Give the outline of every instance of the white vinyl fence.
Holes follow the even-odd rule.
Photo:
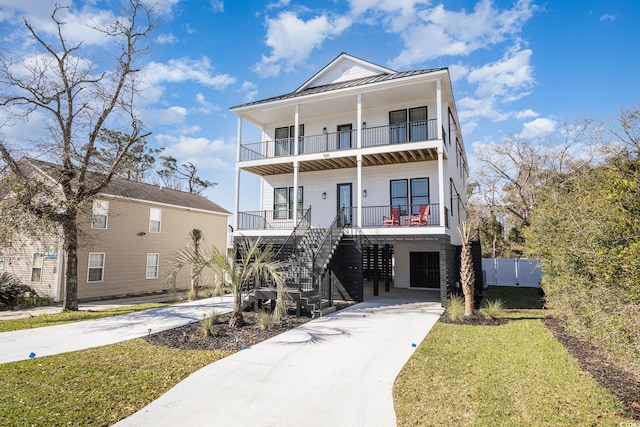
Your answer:
[[[537,260],[530,260],[522,258],[507,259],[503,258],[482,258],[482,267],[485,286],[510,286],[539,287],[542,274]]]

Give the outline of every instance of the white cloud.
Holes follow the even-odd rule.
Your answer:
[[[615,21],[616,17],[616,15],[614,15],[606,13],[601,16],[600,17],[600,21],[606,21],[611,22]]]
[[[163,34],[159,35],[156,39],[157,44],[171,44],[175,42],[176,38],[173,34],[169,33],[170,34]]]
[[[153,127],[161,125],[181,125],[185,123],[188,114],[188,110],[181,106],[173,106],[163,109],[148,109],[141,112],[145,125],[149,127]]]
[[[171,59],[166,63],[151,62],[147,64],[143,70],[147,85],[151,86],[163,83],[176,83],[188,81],[193,81],[222,91],[237,80],[228,74],[216,73],[208,58],[204,57],[199,60],[195,60],[188,58]]]
[[[195,97],[196,103],[200,106],[195,110],[201,113],[208,114],[212,112],[213,111],[217,111],[221,108],[213,104],[212,104],[206,100],[204,94],[200,93],[197,93]]]
[[[413,17],[406,16],[400,25],[396,19],[386,30],[399,34],[404,42],[404,48],[397,57],[390,61],[391,66],[397,68],[403,68],[435,58],[448,55],[453,56],[466,56],[476,50],[503,42],[511,35],[519,33],[523,24],[531,17],[536,7],[531,4],[531,0],[519,0],[513,8],[502,11],[494,8],[491,0],[482,0],[477,3],[472,12],[467,13],[464,9],[458,12],[446,10],[442,4],[429,8],[418,9]],[[415,6],[423,2],[410,2]],[[410,6],[405,6],[408,11]]]
[[[239,91],[239,92],[244,94],[244,97],[245,101],[249,102],[255,100],[258,94],[257,86],[254,82],[244,81]]]
[[[281,70],[291,71],[297,66],[307,60],[313,49],[320,47],[325,40],[338,36],[351,25],[351,18],[322,14],[305,21],[291,11],[281,12],[276,18],[266,18],[267,31],[266,44],[271,50],[271,55],[262,57],[261,61],[255,64],[252,70],[263,76],[277,76]]]
[[[211,10],[215,13],[219,13],[224,12],[224,2],[221,0],[210,0],[210,2]]]
[[[523,129],[518,135],[524,139],[533,139],[541,137],[555,132],[557,125],[556,121],[546,118],[538,118],[534,120],[523,124]]]
[[[455,82],[464,78],[468,75],[469,71],[469,67],[465,65],[459,63],[457,64],[453,64],[448,67],[450,76],[452,82]]]
[[[171,156],[177,159],[179,163],[192,162],[201,172],[210,171],[215,171],[218,175],[223,171],[229,171],[234,170],[235,152],[235,144],[230,143],[226,143],[221,139],[209,139],[201,137],[175,136],[163,134],[158,134],[156,140],[160,146],[166,147],[162,154]],[[206,179],[216,181],[215,177]]]
[[[534,117],[538,117],[538,113],[530,109],[520,111],[515,114],[516,119],[526,119]]]
[[[532,67],[530,63],[532,51],[528,49],[518,51],[510,51],[499,61],[493,62],[472,70],[469,74],[467,79],[470,83],[478,85],[476,95],[480,97],[489,96],[504,96],[509,95],[509,98],[518,98],[520,92],[529,88],[533,85],[534,81],[532,74]]]

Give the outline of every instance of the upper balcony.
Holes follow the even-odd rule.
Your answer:
[[[335,132],[324,132],[318,135],[300,136],[296,153],[295,138],[285,138],[253,143],[241,144],[239,157],[240,167],[260,175],[265,175],[292,172],[291,162],[295,156],[301,161],[305,161],[302,171],[355,167],[355,153],[363,153],[363,166],[369,166],[431,160],[437,159],[437,149],[439,145],[437,128],[438,123],[436,119],[372,127],[362,128],[360,152],[357,146],[358,129]],[[446,130],[442,128],[442,139],[447,140]],[[269,159],[277,159],[278,161],[262,162]],[[379,147],[379,150],[369,150],[374,147]],[[447,146],[443,143],[446,153]]]

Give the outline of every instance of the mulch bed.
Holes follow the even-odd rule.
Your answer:
[[[454,324],[466,325],[481,326],[496,326],[501,325],[509,321],[505,319],[487,317],[478,314],[474,314],[458,321],[450,318],[446,316],[440,316],[442,317],[438,320],[443,323]]]
[[[601,385],[607,389],[622,402],[634,419],[640,420],[640,383],[633,375],[610,360],[604,351],[593,345],[568,334],[562,327],[557,319],[552,317],[548,317],[544,319],[546,325],[552,332],[557,339],[579,363],[582,369],[594,377]]]
[[[154,345],[185,350],[223,350],[236,351],[248,348],[260,342],[303,324],[311,320],[309,316],[296,317],[295,314],[289,314],[268,329],[261,329],[258,323],[257,313],[251,311],[243,313],[245,324],[240,328],[229,328],[228,323],[229,315],[221,316],[220,322],[215,326],[213,335],[205,337],[201,328],[201,322],[196,322],[180,327],[153,334],[144,339]]]

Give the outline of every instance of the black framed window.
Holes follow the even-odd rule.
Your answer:
[[[275,138],[276,142],[275,149],[275,156],[282,156],[295,154],[294,153],[295,126],[287,126],[283,127],[275,128]],[[299,124],[299,153],[303,153],[304,149],[304,143],[303,139],[304,135],[304,124]]]
[[[430,203],[429,198],[429,178],[414,178],[410,180],[410,198],[412,207],[411,210],[413,214],[418,214],[420,209],[420,205],[427,205]]]
[[[274,188],[274,219],[293,219],[294,192],[292,187]],[[298,189],[298,217],[301,217],[303,212],[303,188],[301,185]]]
[[[399,180],[390,180],[390,198],[392,207],[400,207],[401,215],[407,215],[407,207],[409,203],[408,184],[408,179],[401,179]]]
[[[409,125],[410,141],[424,141],[428,139],[427,130],[427,107],[425,106],[423,107],[418,107],[409,109]]]
[[[401,110],[389,111],[390,135],[390,143],[399,143],[407,141],[407,109]]]

